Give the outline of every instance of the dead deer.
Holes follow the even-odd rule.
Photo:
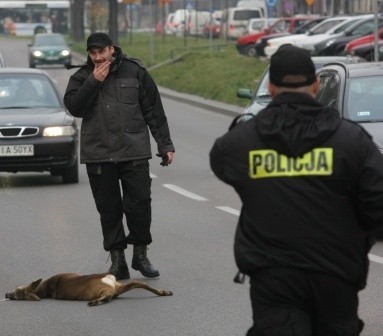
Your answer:
[[[135,281],[124,284],[117,282],[115,276],[108,274],[81,275],[74,273],[61,273],[53,276],[44,281],[41,279],[37,280],[26,286],[22,286],[18,287],[12,292],[4,294],[6,299],[15,300],[20,300],[39,301],[45,298],[49,298],[61,300],[74,300],[89,301],[87,306],[96,306],[103,303],[106,303],[126,292],[136,288],[141,288],[151,292],[159,296],[170,296],[174,294],[171,291],[155,289],[143,282]]]

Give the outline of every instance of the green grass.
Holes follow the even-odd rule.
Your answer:
[[[119,38],[119,43],[124,53],[140,59],[148,68],[152,76],[158,85],[177,91],[196,95],[206,98],[240,106],[245,106],[249,101],[245,99],[240,99],[235,96],[238,88],[245,87],[254,90],[268,62],[240,55],[237,51],[233,42],[229,43],[220,39],[211,42],[207,39],[191,37],[155,36],[143,33],[136,33]],[[72,49],[84,53],[85,42],[73,44]]]

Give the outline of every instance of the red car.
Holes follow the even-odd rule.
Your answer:
[[[218,38],[221,36],[222,26],[221,21],[213,18],[212,19],[212,20],[207,22],[204,26],[203,31],[203,36],[207,38],[208,38],[211,36],[213,38]]]
[[[244,55],[251,56],[256,56],[256,51],[255,47],[258,40],[262,37],[266,35],[287,32],[291,33],[295,29],[300,26],[314,19],[313,17],[303,16],[301,17],[287,17],[278,19],[274,24],[258,33],[250,34],[245,35],[238,38],[237,41],[236,47],[239,53]]]
[[[355,39],[351,41],[347,44],[346,45],[344,50],[346,54],[351,54],[351,53],[354,49],[355,48],[367,43],[373,43],[374,41],[374,34],[370,34],[370,35],[363,36],[359,38]],[[381,40],[383,39],[383,27],[381,27],[378,31],[378,39]]]

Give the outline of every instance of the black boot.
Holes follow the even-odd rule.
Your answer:
[[[136,270],[140,271],[143,276],[151,278],[158,277],[159,275],[159,271],[152,266],[154,265],[152,265],[147,257],[147,246],[134,246],[133,256],[132,261],[132,268]]]
[[[111,267],[109,268],[108,272],[116,277],[117,280],[122,279],[130,279],[130,276],[128,267],[126,262],[124,250],[120,249],[118,250],[111,250],[110,252],[112,263]]]

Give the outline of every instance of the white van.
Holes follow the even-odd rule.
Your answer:
[[[232,7],[223,11],[222,20],[223,35],[229,39],[236,39],[246,33],[246,29],[248,25],[249,20],[253,18],[263,18],[264,14],[263,9],[259,8]]]
[[[172,19],[173,33],[175,35],[181,36],[184,34],[185,28],[185,23],[187,23],[190,15],[194,10],[183,9],[179,9],[174,12],[173,21]]]
[[[188,19],[188,34],[194,36],[201,36],[203,35],[203,31],[206,23],[210,22],[210,20],[212,15],[210,12],[206,11],[192,11],[189,16]]]

